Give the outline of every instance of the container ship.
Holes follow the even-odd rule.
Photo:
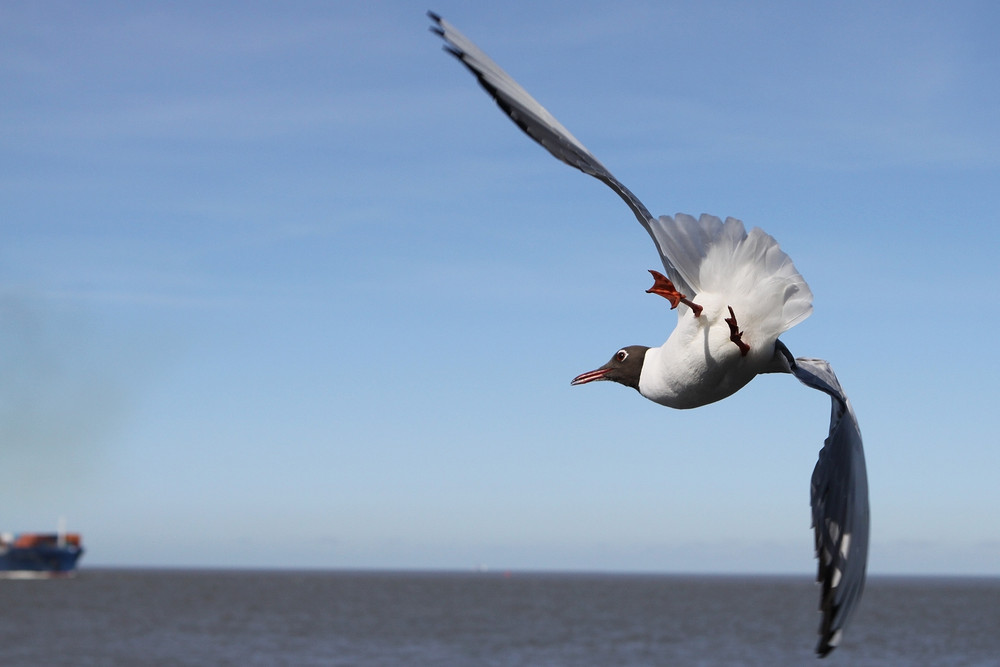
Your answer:
[[[54,533],[42,533],[0,534],[0,578],[35,578],[66,577],[75,575],[77,562],[84,551],[79,533],[60,532]]]

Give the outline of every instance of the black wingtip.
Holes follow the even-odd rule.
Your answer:
[[[430,25],[428,29],[439,37],[446,40],[445,31],[441,25],[441,17],[432,11],[428,10],[427,14],[435,23],[435,25]],[[458,55],[456,51],[448,45],[444,48],[454,55]]]
[[[827,657],[839,644],[841,633],[839,630],[830,635],[821,637],[816,647],[816,651],[817,657],[821,659]]]
[[[444,36],[444,31],[440,24],[441,22],[441,17],[437,14],[430,10],[427,10],[427,16],[436,23],[433,25],[429,26],[429,30],[434,33],[443,38]]]

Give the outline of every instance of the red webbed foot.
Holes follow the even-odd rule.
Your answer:
[[[729,325],[730,331],[730,340],[737,345],[740,350],[742,356],[746,356],[750,349],[750,346],[742,340],[743,331],[739,331],[736,317],[732,307],[728,306],[730,317],[723,320]]]
[[[669,279],[655,270],[648,270],[654,278],[654,285],[645,292],[661,295],[671,303],[671,309],[675,308],[681,303],[683,303],[692,309],[695,317],[699,317],[703,309],[703,307],[688,300],[686,296],[680,293]]]

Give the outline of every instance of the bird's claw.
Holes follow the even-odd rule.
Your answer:
[[[746,356],[750,349],[750,346],[742,340],[743,331],[739,331],[736,317],[732,307],[728,306],[730,317],[723,320],[729,325],[730,331],[730,340],[737,345],[740,350],[742,356]]]
[[[695,317],[699,317],[703,309],[703,307],[688,300],[686,296],[680,293],[669,279],[655,270],[648,270],[654,278],[654,285],[645,292],[661,295],[671,303],[671,309],[675,308],[681,303],[683,303],[692,309]]]

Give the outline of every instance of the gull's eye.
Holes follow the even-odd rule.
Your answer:
[[[624,349],[618,351],[615,356],[616,361],[620,362],[624,362],[628,356],[628,352]]]

